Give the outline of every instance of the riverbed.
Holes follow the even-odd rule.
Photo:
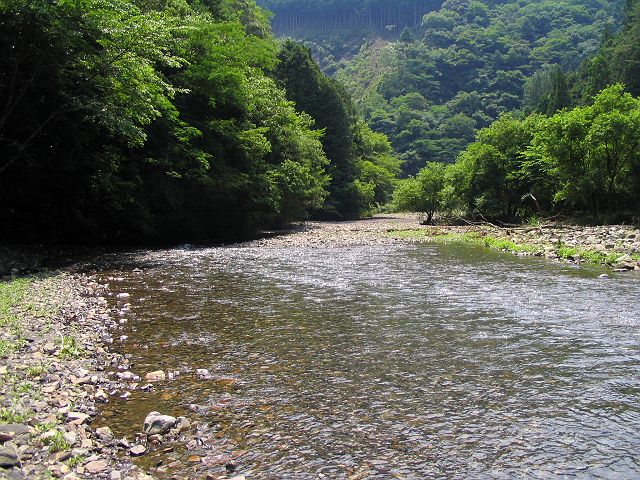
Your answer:
[[[186,445],[160,446],[137,461],[157,478],[243,475],[248,479],[282,479],[567,478],[638,478],[640,472],[640,277],[633,273],[600,278],[605,269],[509,255],[470,245],[398,241],[361,227],[339,238],[287,236],[245,244],[211,248],[188,246],[164,250],[137,251],[104,260],[111,265],[100,274],[113,291],[131,295],[114,302],[124,320],[115,349],[131,358],[129,367],[139,375],[161,369],[174,379],[154,383],[150,392],[136,386],[125,401],[118,392],[103,409],[97,423],[109,424],[117,435],[135,436],[149,410],[186,416],[196,423],[197,439]]]

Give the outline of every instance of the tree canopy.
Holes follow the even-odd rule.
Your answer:
[[[3,237],[44,241],[151,241],[204,240],[245,234],[264,227],[281,225],[323,209],[328,196],[339,214],[358,215],[371,206],[362,200],[356,182],[359,172],[356,136],[358,120],[346,95],[334,81],[317,76],[323,94],[342,115],[331,117],[329,108],[302,110],[303,97],[296,95],[295,77],[300,71],[286,71],[288,46],[282,47],[270,36],[267,13],[250,0],[190,1],[78,0],[43,1],[3,0],[0,4],[0,216]],[[354,205],[340,199],[339,191],[354,190]]]
[[[582,60],[598,51],[604,30],[613,31],[623,16],[624,0],[602,0],[586,2],[576,0],[544,1],[493,1],[447,0],[443,2],[422,5],[420,26],[404,25],[392,30],[353,28],[350,35],[338,29],[286,31],[292,36],[308,45],[323,68],[344,84],[373,130],[387,135],[404,162],[404,175],[413,175],[429,161],[452,163],[462,150],[474,140],[475,133],[488,125],[502,114],[522,108],[533,94],[534,109],[552,112],[569,105],[568,81],[563,74],[579,66]],[[541,90],[526,80],[538,74],[538,83],[553,83],[556,92],[534,95]],[[339,8],[331,2],[316,2],[320,9]],[[608,84],[626,80],[613,78],[591,94],[596,93]],[[625,51],[635,48],[638,42],[628,41]],[[273,21],[277,23],[282,10],[277,9]],[[294,2],[281,2],[292,10]],[[528,96],[523,95],[527,84]]]

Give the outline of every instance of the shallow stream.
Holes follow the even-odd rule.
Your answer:
[[[236,474],[245,474],[248,479],[279,479],[572,478],[640,478],[640,276],[631,274],[598,279],[603,270],[580,268],[533,258],[522,258],[463,245],[399,244],[332,248],[289,247],[189,248],[132,253],[103,274],[120,279],[110,282],[113,291],[130,293],[130,306],[117,348],[132,355],[136,374],[158,369],[183,372],[174,380],[157,384],[152,392],[135,391],[127,401],[116,398],[105,407],[102,418],[119,434],[133,436],[150,410],[197,419],[223,452],[232,456]],[[160,477],[201,475],[195,445],[192,451],[175,450],[171,467],[153,472]],[[148,467],[167,464],[158,453],[139,460]],[[198,368],[209,369],[212,378],[201,380],[192,373]]]

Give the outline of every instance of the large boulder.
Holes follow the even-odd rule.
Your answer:
[[[154,411],[148,414],[144,421],[143,430],[147,435],[162,434],[167,433],[176,423],[177,419],[172,416],[159,414],[161,413]]]

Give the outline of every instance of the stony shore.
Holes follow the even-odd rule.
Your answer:
[[[70,480],[78,478],[147,479],[147,475],[116,455],[122,446],[115,442],[106,429],[95,431],[89,424],[96,414],[100,403],[108,400],[110,391],[116,388],[116,382],[107,375],[106,370],[121,360],[117,355],[106,350],[116,323],[106,301],[107,289],[87,276],[59,273],[4,283],[3,289],[18,289],[13,302],[2,314],[2,338],[3,352],[0,369],[1,414],[0,421],[0,478],[33,479],[58,477]]]
[[[521,255],[543,256],[549,259],[577,263],[593,263],[606,265],[618,271],[640,270],[640,231],[637,227],[622,225],[598,226],[554,225],[529,226],[502,228],[486,224],[473,224],[458,226],[429,226],[421,224],[421,217],[416,214],[390,214],[359,221],[335,222],[305,222],[287,234],[250,242],[252,246],[275,246],[279,247],[296,246],[324,247],[366,244],[388,244],[400,242],[415,242],[428,240],[441,241],[458,241],[479,244]]]
[[[109,350],[114,338],[127,319],[128,294],[112,292],[92,276],[57,271],[28,278],[0,278],[0,405],[0,478],[25,479],[53,478],[74,479],[91,478],[141,480],[153,478],[134,465],[133,458],[162,447],[163,442],[174,441],[186,444],[193,441],[197,427],[184,418],[175,418],[152,412],[136,438],[116,438],[108,427],[94,428],[92,421],[100,409],[100,405],[116,395],[124,399],[132,389],[153,388],[154,382],[165,380],[165,371],[132,373],[128,358]],[[536,255],[563,261],[605,263],[617,270],[640,270],[640,230],[627,226],[581,227],[563,225],[513,228],[497,228],[489,225],[443,226],[422,226],[418,215],[383,215],[368,220],[349,222],[305,222],[289,232],[245,243],[240,246],[279,248],[302,246],[311,248],[342,247],[426,241],[468,241],[510,251],[519,255]],[[225,474],[206,478],[228,478]]]
[[[6,279],[1,283],[0,340],[0,478],[21,479],[42,479],[53,478],[72,479],[148,480],[153,478],[135,466],[130,458],[142,455],[166,441],[189,441],[191,426],[189,420],[150,412],[135,438],[116,438],[108,426],[93,428],[92,422],[102,404],[115,395],[125,398],[135,388],[152,388],[152,378],[143,379],[129,371],[127,358],[108,349],[119,326],[125,322],[128,305],[124,294],[114,295],[120,297],[119,308],[110,307],[109,297],[114,296],[105,285],[99,284],[90,276],[57,272],[30,278]]]

